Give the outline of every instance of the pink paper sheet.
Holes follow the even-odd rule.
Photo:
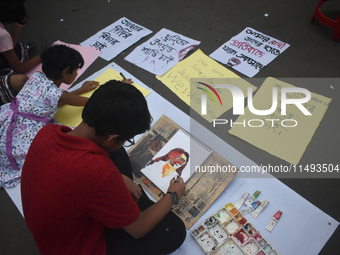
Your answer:
[[[80,69],[78,70],[78,74],[75,80],[94,62],[101,53],[101,52],[94,48],[93,47],[85,46],[78,45],[66,43],[58,40],[52,44],[60,44],[65,45],[78,51],[82,56],[84,60],[84,66]],[[28,77],[37,71],[42,71],[42,64],[39,64],[33,69],[26,73],[24,74]],[[60,87],[62,89],[66,90],[73,84],[68,85],[63,83]]]

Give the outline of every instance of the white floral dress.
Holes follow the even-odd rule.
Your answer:
[[[39,130],[48,123],[55,123],[54,117],[58,109],[58,102],[63,91],[59,88],[41,72],[34,72],[16,97],[15,103],[8,103],[1,106],[0,111],[0,186],[11,187],[16,186],[20,181],[21,171],[30,145]],[[15,111],[12,110],[16,102],[18,112],[17,119],[11,129],[11,121],[15,120]],[[7,150],[6,154],[6,140],[8,149],[11,143],[7,143],[12,135],[12,149],[10,158],[7,154],[11,153]],[[24,114],[28,114],[32,117],[23,117]],[[34,118],[38,119],[42,120],[34,120]]]

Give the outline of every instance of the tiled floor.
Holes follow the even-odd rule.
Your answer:
[[[291,45],[285,52],[266,67],[255,77],[316,78],[340,78],[340,44],[332,41],[333,32],[316,21],[311,24],[309,22],[318,0],[244,0],[240,1],[226,0],[205,1],[201,0],[174,0],[170,1],[134,0],[126,1],[100,0],[96,1],[84,0],[70,0],[48,1],[26,1],[26,7],[30,18],[27,27],[22,31],[21,42],[35,41],[39,50],[57,40],[78,44],[121,17],[125,17],[156,32],[162,28],[166,28],[200,41],[200,48],[204,53],[209,54],[222,44],[248,26],[286,42]],[[301,160],[301,164],[314,163],[328,163],[339,164],[340,122],[338,113],[340,108],[340,85],[338,81],[331,90],[329,84],[320,84],[311,88],[313,92],[333,98],[331,105]],[[25,254],[34,255],[39,253],[21,215],[3,189],[0,192],[0,254]],[[335,219],[340,221],[340,179],[281,179],[284,183]],[[136,46],[133,46],[114,59],[115,62],[181,109],[187,111],[186,105],[150,73],[124,60],[124,57]],[[249,145],[226,133],[223,139],[242,153],[257,163],[281,164],[281,160]],[[340,230],[337,230],[320,254],[340,254],[339,242]],[[324,5],[324,11],[335,19],[340,11],[339,0],[331,0]],[[78,80],[82,80],[109,63],[99,58]]]

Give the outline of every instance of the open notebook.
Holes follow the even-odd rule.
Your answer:
[[[180,175],[184,180],[186,184],[186,190],[184,195],[177,206],[174,206],[172,210],[176,215],[182,219],[188,230],[204,213],[212,204],[234,178],[237,172],[237,168],[224,158],[198,139],[165,115],[162,115],[156,122],[148,132],[146,132],[128,152],[130,156],[130,160],[135,180],[157,201],[166,193],[171,179]],[[236,168],[234,172],[214,172],[214,174],[202,170],[217,166]]]
[[[194,172],[196,167],[200,166],[208,157],[212,153],[211,149],[189,133],[183,129],[179,129],[175,134],[153,158],[147,164],[141,171],[144,175],[158,187],[162,192],[166,193],[171,179],[179,176],[183,178],[184,182],[187,182]]]

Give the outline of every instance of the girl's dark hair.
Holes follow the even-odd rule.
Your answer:
[[[62,77],[62,73],[64,69],[68,68],[68,72],[72,73],[76,68],[82,68],[84,64],[84,60],[80,53],[77,51],[64,45],[53,45],[44,50],[40,55],[42,63],[42,70],[48,78],[59,79]]]
[[[24,24],[24,19],[28,17],[27,16],[24,5],[25,0],[0,0],[0,22],[3,23],[17,23]]]
[[[123,83],[112,79],[105,84],[100,86],[92,95],[89,99],[84,108],[82,114],[83,121],[95,129],[96,135],[103,136],[110,134],[117,134],[121,140],[125,140],[133,138],[137,134],[143,133],[149,129],[152,119],[148,109],[147,103],[142,93],[132,85]]]

